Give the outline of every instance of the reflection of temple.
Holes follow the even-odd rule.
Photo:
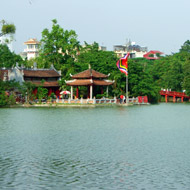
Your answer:
[[[74,75],[71,75],[71,76],[73,80],[67,81],[66,82],[67,85],[71,86],[71,100],[73,97],[73,87],[76,87],[76,96],[78,99],[79,95],[79,86],[87,86],[88,88],[88,90],[87,97],[91,99],[93,98],[93,90],[95,86],[101,86],[101,87],[105,86],[107,87],[106,91],[108,96],[108,86],[113,84],[115,82],[107,79],[109,75],[106,75],[98,72],[92,69],[89,69]],[[101,88],[101,92],[103,95],[103,88]]]

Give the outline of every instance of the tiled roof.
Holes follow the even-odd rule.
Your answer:
[[[60,77],[60,74],[54,70],[23,70],[24,74],[24,77]]]
[[[156,50],[151,50],[153,51],[150,51],[147,53],[143,55],[143,57],[150,60],[155,60],[160,58],[158,57],[153,56],[155,57],[149,57],[149,55],[153,54],[153,55],[157,54],[157,53],[161,55],[161,54],[165,54],[164,53]]]
[[[58,81],[49,81],[51,82],[47,81],[49,82],[45,81],[43,84],[42,86],[42,84],[39,80],[39,82],[33,81],[29,81],[32,83],[36,85],[37,86],[50,87],[59,87]]]
[[[38,43],[40,42],[35,39],[30,39],[27,41],[23,43],[26,44],[40,44]]]
[[[79,80],[75,79],[71,81],[66,81],[66,84],[72,86],[83,86],[92,84],[92,80],[88,79],[77,79]]]
[[[93,84],[94,85],[106,86],[111,85],[115,82],[112,81],[98,80],[84,79],[73,79],[75,80],[67,81],[66,80],[66,84],[70,86],[85,86]]]
[[[93,84],[99,86],[97,85],[102,86],[106,86],[111,85],[115,82],[111,81],[99,80],[95,80],[94,79]]]
[[[72,78],[75,79],[81,79],[84,78],[82,79],[88,78],[92,78],[90,77],[95,78],[108,78],[108,75],[103,74],[92,69],[87,69],[89,70],[86,70],[77,74],[73,75]]]

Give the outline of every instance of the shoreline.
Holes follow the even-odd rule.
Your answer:
[[[31,104],[33,105],[29,104],[21,104],[13,105],[2,107],[0,108],[55,108],[72,107],[84,107],[88,108],[103,107],[126,107],[135,105],[133,104],[64,104],[54,103],[52,104]],[[141,104],[144,105],[150,105],[148,104]]]

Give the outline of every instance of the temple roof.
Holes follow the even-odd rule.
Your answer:
[[[36,85],[37,86],[50,87],[59,87],[58,81],[45,81],[43,84],[39,81],[40,82],[36,81],[30,81],[31,83]]]
[[[59,73],[52,69],[53,70],[23,70],[24,74],[24,77],[41,77],[39,78],[44,77],[61,77],[61,75]]]
[[[87,69],[89,70],[86,70],[77,74],[73,75],[72,76],[73,79],[81,79],[96,78],[108,78],[108,75],[103,74],[92,69]]]
[[[101,80],[85,79],[73,79],[75,80],[66,81],[66,84],[70,86],[82,86],[93,85],[91,84],[95,85],[100,86],[106,86],[111,85],[115,82],[114,81],[106,80]]]

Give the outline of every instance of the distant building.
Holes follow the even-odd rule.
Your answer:
[[[22,57],[26,56],[28,60],[34,58],[36,58],[39,54],[39,41],[37,41],[37,39],[32,38],[27,41],[23,43],[28,46],[26,47],[28,48],[24,49],[24,53],[21,54]]]
[[[106,46],[99,46],[99,50],[106,51],[107,51],[107,50]]]
[[[107,51],[107,47],[105,46],[100,46],[99,45],[98,50]],[[81,46],[84,48],[87,46],[85,44]],[[94,44],[87,44],[91,46]]]
[[[147,53],[148,49],[147,47],[143,47],[139,45],[135,45],[137,44],[134,42],[129,41],[125,44],[127,45],[115,45],[114,47],[114,51],[117,55],[118,57],[122,57],[128,53],[130,53],[130,58],[136,58],[143,57],[143,55]]]
[[[159,51],[153,50],[151,51],[150,51],[143,56],[145,58],[149,60],[155,60],[161,58],[159,57],[165,53]]]

